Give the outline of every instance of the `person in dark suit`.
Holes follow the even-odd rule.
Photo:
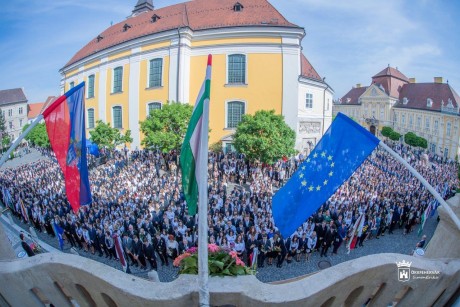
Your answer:
[[[154,239],[153,238],[153,243],[154,247],[160,258],[163,267],[166,263],[167,267],[169,265],[167,257],[166,247],[166,243],[164,239],[164,238],[161,237],[160,232],[157,232]]]
[[[274,250],[277,254],[277,267],[280,268],[282,267],[282,264],[286,255],[286,248],[284,242],[284,240],[277,234],[275,234],[273,238],[273,248]]]
[[[179,247],[178,245],[179,250],[179,254],[182,254],[186,252],[190,247],[189,243],[187,238],[184,237],[180,243],[179,241]]]
[[[326,221],[324,221],[320,224],[317,224],[316,228],[315,226],[315,230],[317,234],[318,239],[316,247],[317,251],[318,250],[323,246],[323,242],[328,229]]]
[[[23,248],[29,257],[31,257],[35,255],[35,254],[32,249],[29,245],[25,240],[24,235],[23,233],[20,233],[21,244]]]
[[[264,267],[264,264],[265,260],[268,256],[268,254],[271,250],[271,244],[267,237],[267,234],[263,234],[262,237],[262,238],[258,243],[259,254],[258,257],[258,266],[260,267]]]
[[[133,265],[137,266],[137,261],[134,259],[132,251],[132,244],[133,240],[127,235],[129,234],[125,232],[123,235],[122,244],[125,254],[128,255],[129,259],[131,259],[131,265]]]
[[[327,257],[327,252],[329,248],[335,239],[337,232],[336,234],[336,230],[335,226],[331,227],[330,228],[326,233],[323,240],[322,247],[320,255],[322,258],[323,256]]]
[[[157,269],[157,263],[155,255],[155,251],[153,246],[147,238],[145,236],[143,244],[143,250],[146,261],[148,261],[150,264],[152,269],[156,271]]]
[[[142,243],[140,241],[137,235],[134,235],[133,237],[132,250],[132,254],[135,261],[136,261],[135,266],[141,265],[140,266],[140,268],[144,270],[146,269],[146,263],[144,255]]]

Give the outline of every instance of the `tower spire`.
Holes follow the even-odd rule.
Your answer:
[[[153,0],[138,0],[138,1],[132,12],[132,16],[135,16],[140,14],[144,12],[152,11],[154,8],[153,4]]]

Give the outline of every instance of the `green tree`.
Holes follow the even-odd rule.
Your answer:
[[[45,123],[39,123],[29,132],[25,138],[28,142],[35,146],[44,147],[50,147],[50,143]],[[22,131],[24,132],[30,125],[31,124],[27,124],[23,127]]]
[[[393,131],[394,130],[390,127],[386,126],[384,126],[381,131],[381,134],[385,137],[390,137],[390,136]]]
[[[289,156],[295,153],[294,147],[295,143],[295,132],[285,123],[282,115],[276,115],[274,110],[268,111],[262,110],[256,112],[255,115],[244,115],[242,120],[237,127],[236,131],[233,138],[233,143],[237,151],[243,153],[251,161],[258,160],[264,163],[271,164],[284,156]]]
[[[412,132],[405,133],[404,140],[407,145],[414,146],[418,146],[417,140],[417,136],[416,134]]]
[[[428,144],[426,139],[422,137],[418,136],[417,137],[417,146],[425,149],[428,147]]]
[[[0,135],[1,143],[0,141],[1,150],[3,151],[4,148],[7,148],[11,141],[9,136],[6,131],[6,122],[2,112],[0,112]]]
[[[146,120],[140,122],[141,127],[144,137],[141,144],[147,147],[154,147],[160,149],[163,153],[167,153],[174,149],[179,150],[181,146],[192,114],[193,108],[191,105],[172,101],[162,106],[162,109],[152,110]]]
[[[389,138],[394,141],[399,141],[401,136],[401,134],[397,133],[399,132],[393,131],[389,134]]]
[[[105,147],[113,150],[116,146],[127,143],[131,143],[133,140],[131,136],[131,132],[128,128],[123,136],[119,129],[111,127],[109,123],[105,123],[100,120],[96,120],[96,127],[90,131],[90,137],[93,143],[97,144],[100,148]]]

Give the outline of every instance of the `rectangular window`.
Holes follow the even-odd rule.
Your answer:
[[[394,122],[397,123],[398,119],[398,117],[396,113],[394,113]]]
[[[69,83],[69,89],[72,89],[74,87],[75,83],[73,81]]]
[[[242,119],[243,114],[244,115],[245,111],[245,107],[244,102],[236,101],[231,101],[233,102],[228,102],[227,107],[227,128],[236,128],[239,123]]]
[[[114,69],[113,86],[113,93],[123,92],[122,91],[122,81],[123,69],[122,67],[118,67]]]
[[[92,109],[88,109],[88,128],[90,129],[94,128],[95,124],[94,119],[94,109],[90,108]]]
[[[22,115],[23,113],[23,107],[19,107],[18,112],[19,115]]]
[[[413,116],[411,115],[409,115],[409,128],[412,128],[413,124]]]
[[[9,121],[9,129],[13,129],[13,122],[11,121]]]
[[[402,126],[405,126],[406,121],[405,117],[405,113],[404,115],[403,113],[401,119],[402,117]]]
[[[89,77],[88,75],[88,98],[93,98],[94,96],[94,86],[95,88],[94,79],[95,76],[94,75],[90,75]]]
[[[383,122],[384,118],[384,111],[382,108],[380,111],[380,120],[382,120]]]
[[[421,125],[421,117],[417,117],[417,129],[419,129],[420,131]]]
[[[233,55],[229,55],[228,58],[228,83],[231,84],[245,84],[246,82],[246,56],[242,54],[235,54]]]
[[[434,131],[437,132],[438,132],[438,124],[439,124],[438,120],[435,120],[434,123]]]
[[[8,116],[11,117],[12,117],[13,113],[13,110],[12,109],[8,109]]]
[[[150,60],[149,81],[149,87],[160,87],[162,84],[162,67],[163,59],[159,58],[155,59]]]
[[[444,153],[444,159],[447,159],[449,154],[449,149],[447,148],[445,148]]]
[[[149,116],[152,111],[161,109],[161,105],[162,106],[160,102],[153,102],[148,104],[148,114]]]
[[[22,127],[23,125],[23,120],[21,119],[19,119],[19,126]]]
[[[446,126],[446,136],[449,136],[450,138],[451,134],[451,124],[449,121]]]
[[[425,130],[429,130],[430,128],[430,119],[428,118],[426,118],[425,123]]]
[[[430,151],[434,153],[436,152],[436,144],[432,143],[431,143],[430,147]]]
[[[114,107],[113,108],[113,127],[115,128],[122,129],[122,110],[121,106],[116,106]]]
[[[305,107],[308,108],[312,108],[313,104],[313,95],[310,93],[306,93],[306,98]]]

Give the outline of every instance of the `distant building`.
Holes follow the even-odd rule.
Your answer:
[[[334,102],[333,114],[341,112],[353,118],[362,125],[378,136],[382,126],[390,126],[397,132],[403,135],[408,132],[412,132],[428,140],[428,150],[441,156],[446,159],[454,159],[460,153],[459,141],[460,137],[459,130],[459,119],[460,97],[448,83],[444,83],[442,77],[435,77],[433,83],[416,83],[415,78],[408,78],[395,68],[388,67],[372,77],[372,82],[370,86],[362,86],[358,84],[340,99]]]
[[[133,139],[132,147],[140,146],[143,136],[140,132],[140,121],[144,121],[150,112],[160,108],[168,101],[176,101],[194,104],[204,78],[207,56],[213,54],[210,118],[210,144],[221,141],[226,149],[232,149],[232,140],[235,129],[244,114],[253,114],[259,110],[272,110],[284,116],[287,123],[297,134],[296,149],[308,151],[319,139],[331,123],[333,90],[324,81],[303,54],[301,44],[305,34],[305,29],[289,22],[266,0],[255,0],[240,2],[233,0],[196,0],[155,9],[151,1],[139,0],[129,18],[113,25],[100,33],[94,33],[94,39],[76,53],[60,71],[62,78],[62,92],[86,80],[86,109],[88,130],[95,128],[95,121],[99,119],[121,130],[131,129]]]
[[[28,115],[27,113],[28,118],[28,122],[29,124],[33,122],[40,113],[48,106],[58,98],[54,96],[49,96],[45,102],[32,103],[28,104]]]
[[[5,119],[6,131],[11,138],[11,141],[13,141],[20,135],[22,131],[22,127],[27,123],[27,99],[22,88],[16,88],[14,89],[0,90],[0,109]]]

